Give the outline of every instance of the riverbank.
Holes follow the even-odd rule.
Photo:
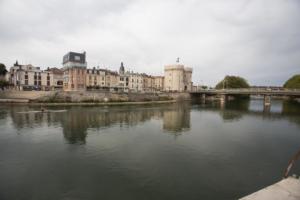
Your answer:
[[[165,92],[139,93],[117,93],[94,91],[74,91],[70,92],[58,91],[7,91],[0,93],[0,103],[15,104],[45,105],[122,105],[145,104],[151,104],[172,103],[178,101],[187,100],[191,100],[190,93],[169,93]]]
[[[148,101],[128,102],[72,102],[56,102],[58,103],[52,102],[37,102],[21,101],[17,99],[16,98],[14,102],[13,98],[8,101],[3,101],[3,99],[0,99],[0,103],[8,105],[23,105],[42,106],[77,106],[75,105],[82,106],[95,106],[97,105],[102,106],[121,105],[140,105],[159,104],[164,104],[175,103],[178,101],[174,100],[156,101]]]
[[[297,178],[293,177],[289,177],[287,178],[282,180],[272,185],[262,189],[239,200],[263,200],[261,199],[267,200],[280,199],[291,200],[295,200],[300,199],[300,180]]]

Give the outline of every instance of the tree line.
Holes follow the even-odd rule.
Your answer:
[[[215,86],[216,89],[223,89],[230,88],[228,89],[241,88],[249,88],[250,86],[247,80],[242,77],[236,76],[224,76],[226,77]],[[300,74],[293,76],[284,83],[283,87],[289,89],[300,89]]]

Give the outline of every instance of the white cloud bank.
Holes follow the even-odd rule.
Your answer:
[[[87,51],[88,66],[92,67],[97,65],[104,66],[117,70],[122,60],[128,69],[151,74],[163,74],[163,65],[174,63],[177,57],[181,57],[181,62],[194,68],[193,82],[214,85],[226,75],[239,75],[245,77],[252,85],[282,85],[284,81],[292,75],[300,72],[300,2],[296,0],[191,0],[133,0],[129,1],[119,0],[68,0],[64,1],[58,0],[39,1],[35,0],[0,0],[0,61],[9,67],[18,59],[20,63],[31,63],[45,68],[49,66],[61,66],[62,56],[69,51]]]

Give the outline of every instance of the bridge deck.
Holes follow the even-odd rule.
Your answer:
[[[299,89],[289,90],[268,90],[250,89],[225,89],[217,90],[211,89],[213,90],[204,90],[194,91],[190,93],[193,94],[199,94],[216,95],[220,94],[235,95],[243,94],[248,95],[272,95],[277,96],[275,95],[282,96],[299,96],[300,98],[300,91]]]

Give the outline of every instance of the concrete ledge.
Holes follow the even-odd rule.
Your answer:
[[[272,185],[258,191],[252,194],[240,199],[241,200],[300,200],[300,180],[296,178],[292,177],[288,177],[288,178],[282,180]]]

